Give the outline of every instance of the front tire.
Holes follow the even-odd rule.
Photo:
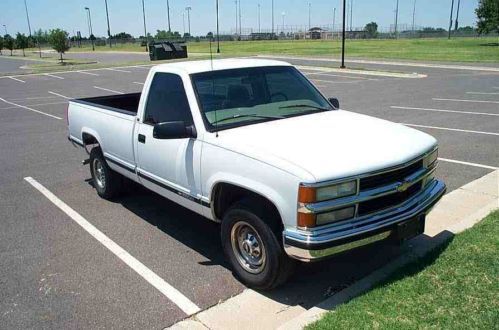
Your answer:
[[[90,170],[94,185],[98,195],[105,199],[110,199],[117,196],[121,192],[123,183],[123,179],[121,175],[113,171],[108,165],[102,153],[101,149],[96,147],[91,150],[90,155]]]
[[[221,236],[224,253],[236,276],[249,287],[261,290],[270,290],[284,283],[292,273],[295,262],[287,256],[278,238],[279,232],[271,227],[264,219],[271,222],[271,212],[255,205],[247,202],[239,202],[230,208],[225,214],[222,221]]]

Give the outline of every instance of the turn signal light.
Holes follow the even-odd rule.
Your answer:
[[[301,203],[312,203],[316,201],[316,188],[307,186],[300,185],[298,193],[298,202]]]
[[[315,227],[316,225],[316,215],[312,213],[304,213],[298,212],[297,218],[297,226],[301,228],[308,228]]]

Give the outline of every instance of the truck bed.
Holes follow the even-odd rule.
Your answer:
[[[83,104],[101,108],[108,110],[130,115],[134,116],[137,114],[141,93],[130,93],[126,94],[114,95],[94,97],[70,100],[73,102]]]

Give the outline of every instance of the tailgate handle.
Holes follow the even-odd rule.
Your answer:
[[[146,139],[145,135],[139,134],[138,135],[138,142],[143,143],[145,143]]]

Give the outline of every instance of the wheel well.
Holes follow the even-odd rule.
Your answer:
[[[218,219],[222,219],[224,214],[234,203],[245,200],[249,202],[252,206],[257,207],[261,210],[265,210],[265,220],[273,223],[268,223],[277,231],[283,232],[283,224],[277,207],[267,198],[250,190],[228,183],[218,183],[213,190],[212,197],[214,216]]]
[[[84,144],[84,145],[88,145],[99,144],[98,140],[92,135],[88,133],[83,133],[82,136],[82,140]]]

